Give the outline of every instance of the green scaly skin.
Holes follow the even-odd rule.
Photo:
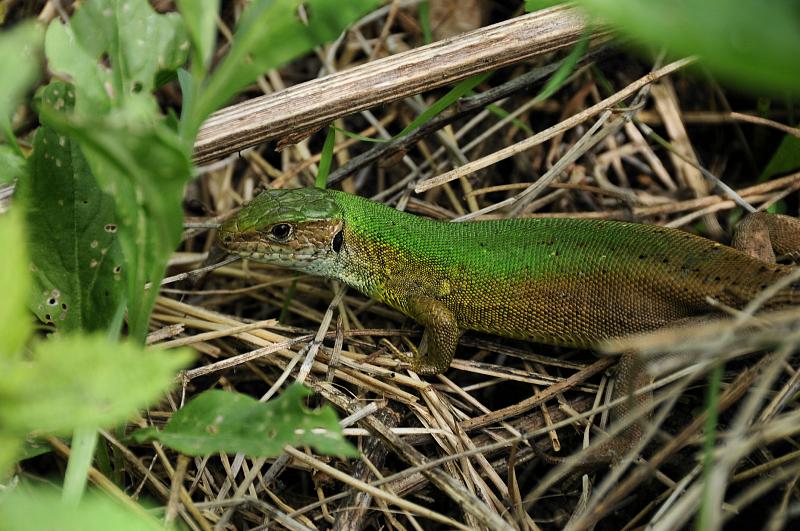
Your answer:
[[[676,229],[625,222],[558,218],[449,223],[417,217],[356,196],[328,189],[269,190],[258,196],[219,229],[218,241],[227,251],[251,259],[336,279],[406,314],[425,326],[423,339],[411,365],[420,374],[436,374],[448,369],[462,331],[466,329],[563,346],[593,347],[607,339],[650,330],[714,311],[707,298],[739,309],[763,289],[790,272],[791,268],[762,261],[735,249]],[[800,250],[798,223],[794,218],[766,216],[754,218],[774,240],[786,243],[779,253]],[[781,292],[767,304],[773,307],[800,302],[800,291],[793,287]]]

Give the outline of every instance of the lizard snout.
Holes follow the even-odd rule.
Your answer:
[[[222,247],[227,249],[238,241],[237,235],[240,233],[238,224],[234,218],[223,223],[219,228],[217,234],[217,241]]]

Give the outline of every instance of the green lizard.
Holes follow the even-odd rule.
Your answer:
[[[736,245],[749,249],[749,254],[677,229],[617,221],[552,218],[449,223],[419,217],[340,191],[312,189],[271,190],[261,193],[218,230],[218,241],[227,252],[258,261],[335,279],[406,314],[425,327],[421,344],[409,364],[420,374],[437,374],[449,368],[461,333],[467,329],[562,346],[593,347],[611,338],[647,331],[715,311],[708,298],[739,309],[763,289],[792,270],[774,263],[773,246],[780,255],[800,251],[800,222],[795,218],[762,214],[748,216],[737,234]],[[628,393],[645,383],[631,361],[620,368],[621,389]],[[768,302],[768,308],[800,302],[800,288],[794,287],[780,292]]]

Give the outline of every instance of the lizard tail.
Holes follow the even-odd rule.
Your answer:
[[[800,305],[800,282],[794,282],[787,287],[779,290],[775,295],[768,300],[767,305],[771,308]]]
[[[728,286],[719,293],[719,299],[722,303],[738,309],[743,309],[755,299],[767,293],[770,295],[761,305],[761,309],[773,310],[791,306],[800,305],[800,280],[795,280],[787,285],[787,277],[793,274],[794,269],[783,266],[773,266],[773,269],[756,274],[751,277],[751,281],[744,285]]]

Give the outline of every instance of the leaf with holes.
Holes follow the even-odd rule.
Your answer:
[[[334,410],[327,406],[312,411],[304,407],[303,400],[311,392],[301,385],[296,384],[287,388],[281,396],[266,403],[262,403],[246,395],[215,390],[207,391],[199,395],[175,414],[161,431],[151,428],[136,432],[131,436],[138,442],[156,440],[187,455],[205,455],[219,452],[242,453],[251,456],[280,456],[285,445],[310,445],[323,454],[346,456],[358,456],[357,450],[344,439]]]
[[[149,313],[158,294],[157,285],[163,277],[168,259],[180,241],[183,215],[181,201],[184,183],[189,176],[191,166],[189,155],[174,132],[163,125],[122,125],[104,117],[68,115],[43,107],[39,114],[43,122],[78,141],[93,173],[97,176],[103,190],[115,197],[119,240],[125,258],[123,268],[127,267],[126,286],[128,309],[127,315],[130,335],[143,341],[148,329]]]
[[[55,21],[47,28],[46,51],[51,69],[72,77],[75,88],[75,110],[70,113],[55,105],[41,105],[40,121],[77,142],[102,190],[115,199],[119,241],[125,259],[129,333],[142,342],[147,332],[149,314],[158,293],[156,287],[163,277],[167,261],[180,240],[182,216],[181,201],[184,184],[191,175],[190,146],[183,142],[164,119],[152,93],[158,71],[174,69],[184,62],[188,51],[188,40],[178,14],[159,15],[143,0],[98,0],[81,5],[67,26]]]
[[[32,309],[42,322],[53,323],[59,330],[68,331],[81,329],[87,331],[104,330],[111,324],[124,301],[125,277],[122,254],[117,236],[118,223],[116,219],[113,197],[102,192],[77,143],[43,124],[35,134],[33,154],[29,160],[29,176],[19,181],[18,191],[23,200],[22,205],[26,210],[30,250],[35,289],[32,295]],[[47,104],[69,110],[74,99],[72,87],[55,81],[40,91],[40,99]]]
[[[48,26],[45,43],[49,69],[69,76],[76,87],[76,110],[79,114],[102,115],[112,112],[126,114],[129,119],[138,117],[146,120],[156,116],[159,107],[151,95],[158,71],[174,71],[185,62],[189,50],[188,37],[178,13],[159,14],[144,0],[94,0],[81,4],[66,26],[57,19]]]

